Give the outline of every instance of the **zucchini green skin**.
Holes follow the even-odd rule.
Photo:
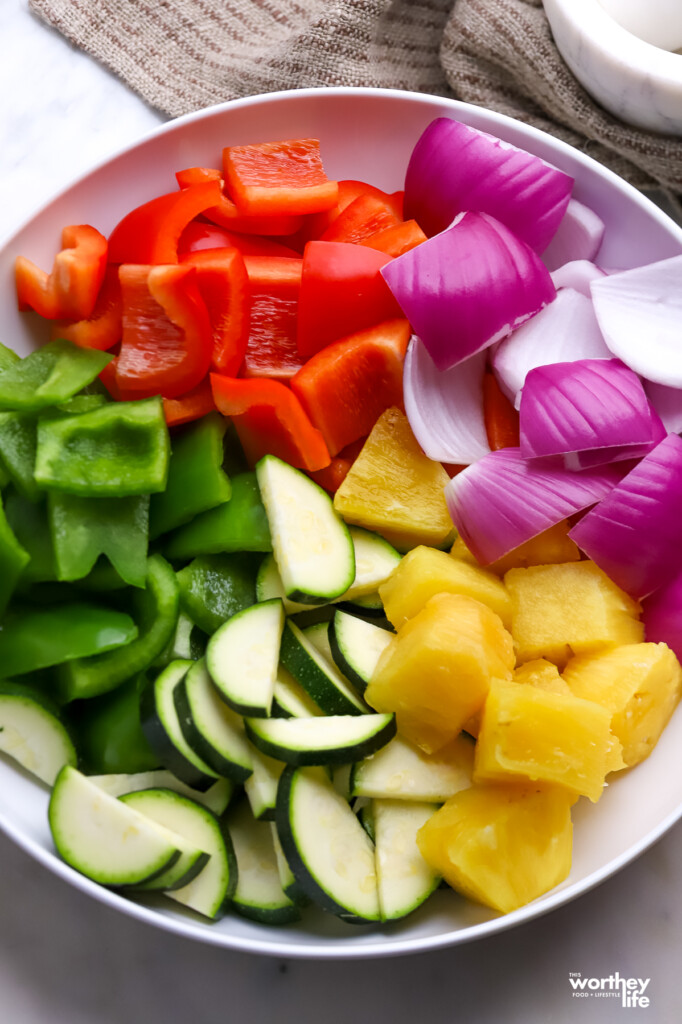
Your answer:
[[[325,714],[332,715],[363,714],[369,710],[360,697],[345,687],[345,681],[334,679],[338,674],[331,665],[332,672],[326,670],[322,657],[312,644],[295,624],[287,620],[283,629],[280,651],[280,659],[282,664],[298,682]]]
[[[279,868],[272,833],[272,826],[269,822],[253,819],[248,801],[243,801],[231,809],[227,819],[235,851],[238,877],[236,889],[232,898],[232,909],[241,916],[260,923],[275,925],[287,924],[300,919],[300,908],[281,886]],[[254,875],[263,863],[267,865],[263,888],[258,894],[254,893]],[[249,869],[244,868],[245,863],[249,863]],[[242,869],[238,868],[242,860]]]
[[[332,657],[338,668],[361,693],[365,691],[370,681],[372,672],[369,670],[370,660],[365,656],[364,660],[365,664],[361,665],[361,659],[354,659],[346,644],[344,634],[347,623],[357,624],[358,628],[372,635],[372,641],[375,629],[382,645],[390,643],[391,634],[381,628],[378,624],[366,622],[362,618],[354,616],[347,612],[337,611],[328,626],[328,636]]]
[[[222,624],[209,640],[206,651],[206,666],[215,686],[221,697],[235,712],[253,717],[269,717],[271,709],[274,686],[279,658],[280,640],[284,622],[284,612],[281,599],[275,598],[264,602],[258,602],[238,612]],[[252,687],[244,684],[243,660],[245,655],[247,662],[253,663],[253,655],[260,652],[266,656],[259,659],[258,669],[264,675],[251,676]],[[242,643],[245,625],[253,635],[247,644]],[[247,695],[255,696],[251,690],[257,690],[257,699],[251,703],[246,699]]]
[[[380,717],[387,720],[378,724],[376,730],[351,744],[345,743],[336,747],[321,745],[317,748],[289,745],[279,742],[268,735],[270,725],[274,724],[275,720],[245,719],[246,734],[256,748],[271,757],[290,765],[301,767],[322,767],[336,765],[346,765],[359,759],[363,759],[386,745],[396,734],[395,716],[379,715],[364,717],[362,721]],[[278,719],[281,723],[301,721],[294,719]],[[329,722],[329,718],[315,718],[316,722]]]

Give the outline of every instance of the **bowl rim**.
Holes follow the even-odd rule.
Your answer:
[[[0,809],[0,829],[13,841],[52,873],[100,902],[137,920],[183,937],[238,951],[293,959],[342,960],[392,957],[441,949],[481,939],[543,916],[591,890],[630,863],[661,838],[682,816],[682,800],[653,830],[586,877],[543,896],[511,913],[435,935],[349,944],[345,938],[321,938],[318,945],[294,941],[283,944],[281,939],[268,939],[268,930],[263,928],[263,939],[232,935],[211,927],[211,923],[157,913],[153,907],[137,903],[88,879],[60,860],[55,853],[27,834]],[[301,101],[322,96],[383,98],[446,108],[464,120],[481,114],[545,146],[548,140],[560,153],[594,171],[612,188],[628,197],[677,239],[682,251],[682,229],[650,199],[612,171],[581,151],[539,129],[484,107],[437,95],[392,89],[340,86],[289,90],[260,94],[209,106],[166,122],[112,152],[56,191],[6,237],[0,240],[0,250],[4,251],[25,228],[40,218],[51,205],[116,159],[146,145],[156,137],[180,131],[187,125],[223,114],[236,108]]]

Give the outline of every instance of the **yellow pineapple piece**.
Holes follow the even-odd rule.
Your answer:
[[[580,552],[577,546],[568,536],[570,525],[566,520],[549,528],[495,561],[484,567],[499,576],[503,576],[510,568],[524,568],[529,566],[580,561]],[[479,564],[461,537],[458,536],[450,551],[451,556],[475,565]]]
[[[487,785],[464,790],[449,799],[417,832],[417,841],[422,857],[455,889],[468,897],[504,913],[512,911],[538,897],[564,880],[570,872],[572,850],[571,795],[558,787]]]
[[[571,654],[588,653],[622,644],[637,643],[643,640],[643,624],[637,619],[642,607],[614,583],[591,561],[535,566],[510,570],[505,574],[504,581],[512,601],[512,633],[519,663],[544,657],[563,669]]]
[[[400,628],[421,609],[429,598],[439,593],[461,594],[477,600],[486,605],[499,615],[506,629],[511,626],[511,601],[504,585],[497,577],[483,569],[453,559],[446,552],[420,545],[406,554],[386,582],[380,586],[379,591],[386,615],[395,628]]]
[[[570,660],[563,673],[564,680],[576,696],[594,701],[608,709],[612,715],[611,730],[620,741],[625,765],[632,766],[644,760],[652,751],[682,696],[682,669],[674,653],[663,643],[627,644],[590,655],[578,656]]]
[[[567,684],[562,678],[556,665],[545,659],[534,659],[516,668],[513,677],[516,682],[528,684],[549,692],[564,694],[570,694],[571,690]]]
[[[395,712],[399,733],[430,755],[440,749],[460,732],[464,724],[484,703],[492,676],[510,679],[514,661],[512,637],[504,628],[499,617],[486,606],[470,598],[459,595],[440,594],[431,598],[421,610],[403,626],[382,653],[365,694],[366,701],[379,712]]]
[[[561,785],[596,802],[601,795],[609,762],[607,756],[611,746],[610,711],[594,702],[573,696],[548,692],[528,684],[492,680],[486,701],[476,747],[474,781],[496,781],[507,782],[529,780]]]
[[[380,416],[345,479],[337,491],[334,500],[334,508],[347,522],[375,530],[402,552],[422,543],[438,547],[444,545],[454,531],[446,504],[443,490],[450,479],[441,464],[426,457],[415,439],[406,416],[398,408],[390,408]]]

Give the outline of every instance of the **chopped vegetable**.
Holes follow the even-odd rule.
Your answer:
[[[53,268],[49,275],[23,256],[16,259],[15,274],[19,310],[32,309],[45,318],[81,320],[92,315],[105,272],[107,257],[107,242],[100,232],[88,225],[76,225],[63,228],[62,235],[62,250],[56,255]]]
[[[180,191],[157,197],[131,211],[115,227],[109,239],[108,259],[111,263],[147,265],[164,264],[174,264],[178,262],[178,244],[183,231],[195,217],[220,202],[221,192],[219,181],[211,180]]]
[[[596,257],[604,237],[605,225],[599,216],[590,208],[572,198],[569,202],[565,214],[559,224],[557,230],[546,249],[542,253],[543,260],[549,269],[553,271],[572,261],[592,261]]]
[[[239,211],[252,215],[310,214],[334,208],[338,199],[338,184],[328,179],[322,164],[319,141],[312,139],[297,139],[240,146],[230,146],[223,150],[223,166],[226,183]]]

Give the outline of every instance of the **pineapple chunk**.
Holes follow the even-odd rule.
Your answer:
[[[347,522],[374,530],[382,535],[401,552],[420,544],[438,547],[444,545],[453,532],[453,525],[446,506],[444,488],[450,479],[441,464],[428,459],[417,443],[404,413],[393,407],[380,416],[345,479],[337,491],[334,500],[334,508]]]
[[[365,695],[367,702],[378,711],[395,711],[399,733],[430,755],[440,749],[460,732],[464,724],[484,703],[492,676],[510,679],[514,663],[512,639],[495,613],[479,602],[461,595],[440,594],[431,598],[421,610],[403,626],[382,653]]]
[[[452,887],[468,897],[504,913],[512,911],[538,897],[564,880],[570,872],[572,851],[571,794],[557,787],[530,787],[487,785],[462,791],[451,798],[417,832],[417,842],[423,857]]]
[[[509,630],[511,623],[511,601],[504,585],[497,577],[481,568],[457,561],[444,552],[425,546],[419,546],[406,554],[386,582],[380,586],[379,591],[387,618],[397,628],[403,625],[423,607],[429,598],[439,593],[463,594],[486,605],[499,615],[505,627]]]
[[[570,525],[566,520],[549,528],[485,567],[489,571],[501,577],[511,568],[524,568],[530,566],[580,561],[580,552],[577,546],[568,536]],[[451,556],[475,565],[479,564],[460,536],[458,536],[450,551]]]
[[[474,781],[492,781],[511,782],[523,780],[539,781],[563,786],[596,802],[602,793],[606,772],[611,769],[608,754],[611,746],[610,711],[590,700],[548,692],[528,684],[493,680],[486,701],[476,747]]]
[[[643,624],[637,620],[642,607],[613,583],[592,561],[577,562],[512,569],[505,574],[504,580],[512,601],[512,633],[519,663],[544,657],[563,669],[571,654],[591,653],[600,649],[643,641]]]
[[[642,761],[651,753],[682,695],[682,669],[674,653],[663,643],[626,644],[613,649],[571,659],[563,673],[564,680],[576,696],[594,701],[608,709],[612,715],[611,730],[622,744],[624,765],[632,766]]]
[[[545,691],[567,695],[571,693],[569,686],[562,678],[556,665],[545,659],[536,659],[523,664],[514,670],[514,678],[516,682],[529,684]]]

